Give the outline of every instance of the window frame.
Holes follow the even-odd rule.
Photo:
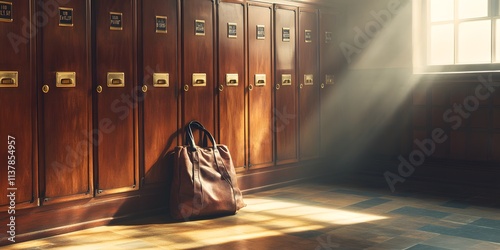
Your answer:
[[[500,33],[496,35],[497,24],[497,20],[500,20],[500,0],[488,0],[488,17],[458,19],[458,0],[455,0],[454,19],[450,21],[436,22],[434,23],[453,23],[454,27],[454,64],[435,65],[429,64],[430,56],[430,37],[429,33],[432,24],[430,20],[430,0],[414,0],[413,3],[413,56],[414,74],[441,74],[491,72],[500,72],[500,58],[496,58],[496,50],[500,48],[496,48],[496,39],[500,39]],[[490,20],[491,24],[491,63],[458,63],[458,46],[459,32],[458,27],[460,23],[480,20]]]

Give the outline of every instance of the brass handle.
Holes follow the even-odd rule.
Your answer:
[[[169,87],[169,73],[153,73],[153,86],[156,87]]]
[[[206,80],[207,78],[206,73],[193,73],[192,78],[192,86],[195,87],[202,86],[206,86],[207,82]]]
[[[100,93],[98,94],[102,93],[103,89],[101,85],[98,85],[96,88],[97,93]]]
[[[142,92],[145,93],[146,93],[148,89],[147,85],[143,85],[142,88]]]
[[[221,83],[218,88],[220,92],[223,92],[224,88],[224,87]]]
[[[0,71],[0,88],[6,87],[9,88],[14,87],[18,87],[18,72],[16,71]]]
[[[43,85],[42,88],[42,92],[46,94],[49,92],[50,88],[48,85]]]
[[[184,90],[185,92],[189,91],[189,86],[188,85],[184,85]]]
[[[321,89],[324,89],[325,88],[325,84],[323,82],[321,85]]]
[[[61,88],[69,88],[76,87],[76,72],[56,72],[56,87]]]
[[[121,87],[125,87],[125,73],[123,72],[108,72],[107,75],[107,86],[111,88]]]
[[[301,84],[299,85],[300,87],[301,90],[304,86],[304,84]]]
[[[66,85],[72,84],[73,83],[72,79],[68,78],[64,78],[66,79],[61,79],[61,84]]]
[[[279,85],[281,84],[276,84],[276,90],[279,90],[281,86]]]
[[[1,80],[0,84],[5,85],[14,85],[16,82],[14,78],[1,78]]]
[[[253,88],[254,88],[252,84],[250,84],[248,88],[250,92],[251,90],[252,92]]]

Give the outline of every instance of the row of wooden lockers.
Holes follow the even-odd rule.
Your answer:
[[[92,0],[53,0],[43,1],[0,2],[0,43],[2,58],[0,62],[1,138],[15,138],[15,152],[0,151],[0,159],[6,159],[11,152],[16,158],[14,187],[19,187],[16,198],[20,206],[35,206],[39,197],[42,204],[137,190],[140,186],[165,182],[165,153],[183,142],[180,128],[190,120],[199,120],[216,135],[219,142],[228,145],[240,170],[273,166],[319,157],[322,134],[327,126],[322,125],[321,118],[328,110],[321,102],[332,92],[335,69],[333,31],[335,15],[312,6],[289,5],[258,2],[195,0]],[[8,203],[7,197],[0,196],[0,206]],[[8,173],[7,165],[1,164],[1,173]],[[0,189],[5,190],[10,186],[2,180]]]

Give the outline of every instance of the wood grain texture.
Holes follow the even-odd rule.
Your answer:
[[[245,124],[245,98],[247,83],[245,79],[246,70],[245,69],[245,31],[244,20],[245,6],[240,3],[230,3],[222,2],[218,4],[218,70],[218,87],[222,86],[223,90],[218,92],[219,101],[218,105],[219,109],[218,116],[219,114],[219,143],[227,145],[232,154],[231,154],[235,168],[246,167],[246,152],[245,133],[246,129]],[[226,74],[238,74],[238,86],[226,85]],[[236,37],[228,37],[228,23],[236,24]]]
[[[284,6],[276,6],[275,11],[275,28],[276,32],[275,39],[275,83],[280,85],[280,89],[275,91],[275,107],[274,112],[275,124],[274,131],[276,139],[276,160],[278,164],[282,163],[295,162],[298,158],[298,106],[297,94],[298,90],[297,67],[296,25],[297,17],[297,8]],[[281,84],[283,74],[291,74],[291,85],[285,86]],[[283,41],[283,28],[288,28],[290,33],[290,41]]]
[[[214,15],[213,10],[214,6],[211,0],[183,0],[182,5],[182,81],[180,86],[182,101],[181,122],[183,126],[187,125],[191,120],[198,120],[210,131],[214,131],[215,127],[215,92],[216,87],[214,75],[215,71],[214,62]],[[192,84],[193,73],[206,73],[206,86],[200,86],[194,87]],[[195,35],[195,20],[200,20],[205,21],[205,35]],[[188,86],[188,91],[183,90],[185,86]]]
[[[90,40],[90,35],[87,31],[90,25],[90,20],[87,16],[87,2],[74,0],[58,7],[73,8],[73,27],[59,26],[59,14],[50,17],[48,24],[43,27],[42,45],[43,61],[42,67],[43,77],[42,83],[50,86],[50,91],[42,96],[43,104],[42,138],[41,142],[44,150],[44,185],[42,189],[42,197],[46,199],[54,199],[77,195],[84,197],[91,195],[92,167],[91,158],[91,141],[88,137],[92,130],[90,122],[91,99],[90,50],[89,44]],[[56,72],[76,72],[76,86],[66,88],[56,87]]]
[[[16,204],[31,203],[36,196],[36,184],[37,170],[34,160],[34,151],[36,151],[34,128],[36,124],[34,117],[36,109],[36,104],[35,89],[36,85],[34,68],[33,67],[35,38],[31,39],[29,37],[30,32],[36,28],[32,25],[25,26],[22,20],[23,17],[29,17],[31,14],[29,7],[32,1],[17,1],[14,3],[13,22],[0,22],[0,46],[2,49],[2,58],[0,61],[0,71],[18,71],[18,87],[14,88],[0,88],[0,99],[2,108],[0,110],[0,134],[1,142],[0,159],[2,159],[0,166],[1,175],[3,179],[0,183],[1,190],[5,191],[8,187],[7,177],[8,165],[7,167],[8,152],[7,143],[9,135],[15,137],[16,157],[16,187],[24,187],[16,192]],[[0,197],[0,211],[7,210],[9,201],[5,194]]]
[[[178,38],[177,19],[177,1],[173,0],[149,0],[142,2],[142,49],[139,54],[142,58],[142,74],[140,77],[141,84],[148,87],[147,91],[142,102],[143,110],[142,120],[143,124],[142,135],[143,169],[144,184],[163,182],[167,180],[166,166],[167,162],[165,154],[173,149],[177,144],[177,97],[178,79],[177,52],[178,48],[177,43]],[[169,73],[169,87],[155,87],[153,84],[153,73]],[[167,16],[167,33],[156,33],[155,16]]]
[[[273,102],[274,87],[273,82],[273,54],[272,45],[273,38],[272,25],[272,5],[265,5],[249,4],[248,11],[248,49],[249,53],[248,66],[248,84],[253,86],[253,90],[248,93],[249,102],[248,103],[249,136],[248,140],[249,146],[249,163],[252,168],[265,167],[273,164],[274,159],[273,112],[274,105]],[[266,74],[265,86],[255,86],[255,74]],[[257,25],[264,25],[265,31],[265,39],[257,39]]]
[[[136,163],[137,158],[135,133],[138,92],[134,69],[136,61],[135,48],[135,0],[124,1],[114,0],[100,0],[93,2],[95,19],[95,37],[96,41],[95,52],[95,76],[96,84],[101,85],[103,89],[102,93],[97,94],[97,114],[95,124],[98,128],[97,145],[97,167],[98,171],[97,182],[97,188],[103,192],[125,191],[138,187],[138,169]],[[125,87],[107,87],[107,72],[123,72],[125,76]],[[123,30],[110,30],[110,12],[122,13]]]

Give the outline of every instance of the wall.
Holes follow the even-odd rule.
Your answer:
[[[339,130],[339,134],[349,134],[337,148],[343,152],[338,158],[345,158],[343,162],[349,162],[336,167],[348,171],[354,171],[355,165],[361,171],[370,173],[385,186],[392,191],[412,186],[409,182],[419,183],[412,187],[420,190],[437,184],[467,187],[497,188],[500,139],[499,126],[498,73],[491,73],[430,75],[413,73],[412,42],[419,42],[412,34],[412,1],[388,1],[372,1],[368,4],[353,4],[348,7],[345,29],[339,33],[345,61],[349,66],[342,77],[343,113],[344,127]]]
[[[411,1],[384,0],[350,4],[343,15],[344,22],[338,32],[338,59],[345,66],[337,78],[339,85],[331,105],[341,107],[341,115],[334,118],[337,126],[332,145],[335,157],[331,160],[341,162],[335,167],[348,171],[355,167],[355,162],[363,161],[372,156],[394,157],[400,154],[409,152],[411,136],[410,119],[411,92],[416,84],[412,72],[412,60]]]

